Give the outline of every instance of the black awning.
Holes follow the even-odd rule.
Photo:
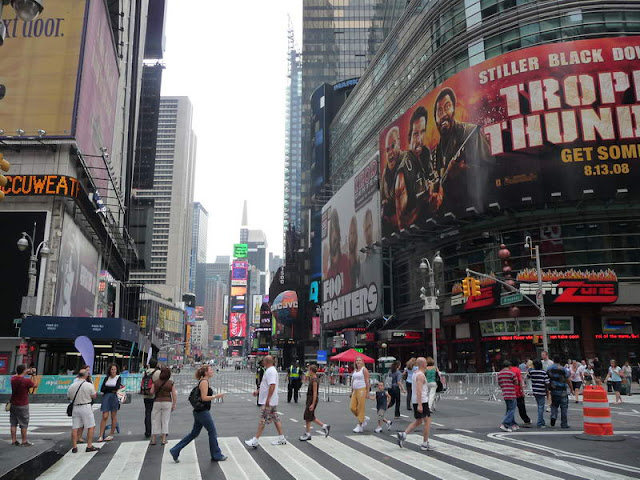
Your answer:
[[[26,338],[39,339],[74,339],[80,336],[86,336],[92,340],[122,340],[130,342],[137,342],[139,338],[139,329],[137,325],[127,320],[120,318],[81,317],[30,316],[23,320],[21,328],[21,335]]]

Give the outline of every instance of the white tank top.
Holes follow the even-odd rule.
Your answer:
[[[364,367],[359,370],[359,371],[355,370],[353,371],[352,378],[352,389],[355,390],[363,388],[367,387],[366,386],[364,374]]]
[[[422,403],[428,403],[428,387],[424,373],[420,371],[414,372],[413,383],[414,388],[412,389],[411,404],[418,404],[417,395],[417,380],[421,375],[424,381],[422,385],[421,392],[421,397]]]

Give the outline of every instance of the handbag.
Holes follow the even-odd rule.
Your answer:
[[[439,372],[436,369],[436,381],[437,385],[436,392],[442,392],[444,389],[443,384],[441,381]]]
[[[68,417],[71,417],[73,412],[74,403],[77,396],[79,392],[83,385],[82,383],[78,388],[75,394],[71,403],[67,406],[67,410],[66,412]]]
[[[10,401],[6,403],[5,407],[5,411],[10,411],[11,407],[11,403]]]
[[[193,388],[188,398],[188,399],[194,410],[194,412],[198,412],[206,410],[205,403],[202,401],[199,387],[201,380],[200,380],[197,386]]]

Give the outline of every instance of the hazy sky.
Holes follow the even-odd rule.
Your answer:
[[[296,31],[296,44],[301,45],[301,30],[302,0],[240,0],[193,0],[189,2],[169,0],[166,27],[165,71],[163,75],[162,94],[188,96],[194,105],[194,129],[198,138],[195,197],[209,211],[208,261],[212,262],[216,255],[232,255],[232,244],[238,242],[243,200],[247,198],[249,227],[265,231],[271,252],[282,254],[285,111],[285,99],[287,67],[287,14],[291,15]]]

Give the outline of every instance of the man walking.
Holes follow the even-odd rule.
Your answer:
[[[409,425],[405,431],[397,434],[399,447],[403,447],[408,434],[421,425],[424,425],[423,430],[423,442],[420,448],[424,451],[433,450],[428,441],[431,422],[431,414],[428,402],[428,388],[425,373],[427,365],[427,361],[424,357],[420,357],[415,360],[417,369],[413,375],[413,388],[411,398],[414,414],[414,421]]]
[[[261,416],[256,435],[251,439],[244,442],[247,446],[255,448],[259,447],[259,439],[263,432],[266,425],[273,422],[279,435],[279,437],[271,445],[283,445],[287,443],[286,439],[283,433],[282,424],[277,411],[278,399],[278,373],[274,365],[274,360],[271,355],[267,355],[263,360],[263,364],[265,368],[265,372],[260,385],[259,389],[253,392],[253,396],[258,396],[258,401],[261,406]]]
[[[516,366],[516,362],[515,359],[512,363],[511,369],[516,376],[517,381],[516,390],[516,403],[520,418],[523,420],[525,427],[531,427],[531,420],[526,411],[525,401],[524,384],[524,380],[522,372],[520,368]]]
[[[569,428],[567,415],[568,411],[568,400],[567,387],[573,395],[573,388],[571,384],[568,380],[568,376],[564,368],[561,367],[562,361],[557,364],[553,364],[547,372],[550,380],[551,404],[551,426],[555,426],[559,407],[561,412],[561,428]]]
[[[87,428],[87,445],[86,452],[92,452],[98,450],[92,443],[95,426],[95,420],[91,404],[93,399],[97,396],[96,390],[91,382],[87,381],[88,375],[87,368],[80,369],[76,380],[71,386],[68,391],[68,398],[73,402],[72,425],[72,453],[78,453],[77,445],[78,441],[81,436],[82,429]]]
[[[17,365],[16,371],[16,375],[12,377],[11,382],[12,393],[10,400],[11,405],[10,410],[10,423],[11,439],[12,445],[19,446],[33,446],[33,444],[27,440],[27,432],[29,420],[29,390],[36,387],[35,383],[31,379],[26,377],[26,375],[35,375],[35,369],[31,368],[27,369],[26,365]],[[20,426],[21,432],[21,444],[17,439],[17,427]]]
[[[145,438],[150,438],[152,429],[151,418],[154,402],[154,396],[150,390],[153,384],[158,381],[160,373],[160,368],[158,368],[158,363],[156,358],[150,358],[148,367],[145,372],[141,381],[141,391],[143,398],[145,409]]]
[[[290,403],[293,395],[295,403],[298,403],[299,391],[301,387],[301,370],[299,365],[299,361],[295,361],[295,363],[290,366],[287,374],[288,386],[287,398],[287,402]]]
[[[257,365],[256,370],[256,388],[259,389],[260,385],[261,382],[264,375],[265,369],[263,365],[263,361],[261,360],[260,360]],[[259,400],[256,396],[256,402],[257,406],[261,406],[259,404]]]
[[[511,432],[518,429],[514,419],[515,411],[517,403],[516,388],[518,383],[516,375],[511,369],[511,363],[506,359],[503,364],[503,369],[497,374],[498,383],[501,389],[506,406],[506,413],[500,427],[501,430]]]

